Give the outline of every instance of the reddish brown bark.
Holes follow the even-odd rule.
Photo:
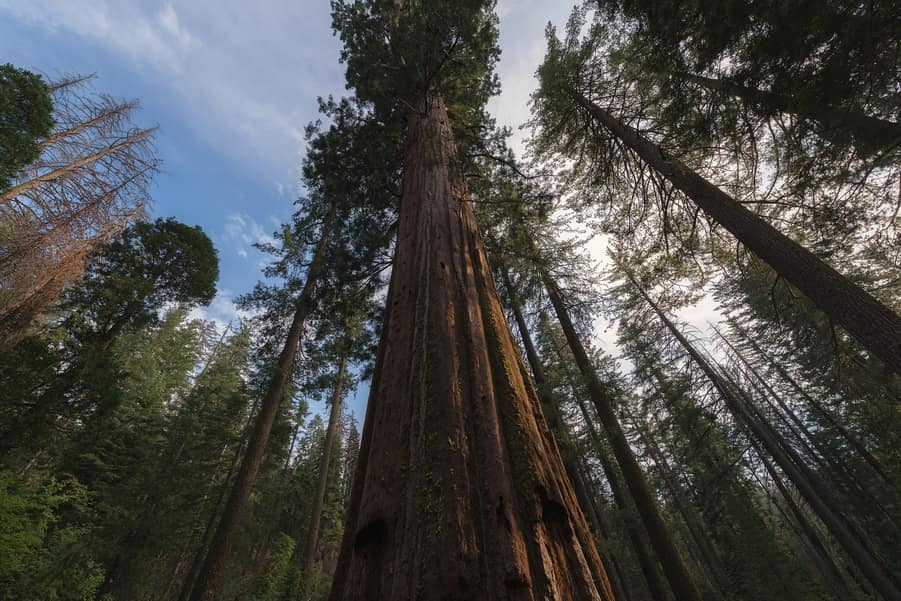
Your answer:
[[[608,483],[614,498],[614,503],[624,517],[623,524],[646,584],[652,601],[666,601],[670,599],[667,586],[659,570],[657,561],[640,534],[632,516],[633,506],[629,503],[626,488],[622,483],[618,472],[609,457],[605,446],[590,414],[588,408],[574,379],[570,376],[569,382],[596,454],[600,462],[604,476]]]
[[[531,369],[539,400],[547,415],[547,422],[559,446],[566,471],[574,488],[577,500],[592,530],[596,535],[600,554],[605,565],[611,569],[608,574],[613,592],[617,599],[626,600],[630,597],[616,559],[606,547],[608,537],[581,471],[576,452],[571,443],[571,434],[568,426],[563,420],[556,402],[549,393],[543,365],[533,342],[521,308],[517,292],[512,283],[507,272],[503,269],[502,276],[503,284],[507,292],[509,307],[513,314],[523,347],[526,353],[526,359]]]
[[[337,208],[333,204],[322,226],[321,236],[308,270],[306,280],[297,302],[294,316],[284,345],[273,372],[265,395],[260,404],[260,410],[249,439],[246,453],[207,554],[190,599],[194,601],[213,601],[221,583],[232,538],[254,486],[257,475],[263,460],[270,433],[294,368],[295,357],[299,347],[300,339],[319,269]]]
[[[330,597],[331,601],[416,599],[420,601],[478,599],[552,600],[609,600],[613,598],[604,569],[543,416],[537,397],[503,316],[460,168],[444,102],[433,98],[409,115],[403,192],[396,249],[386,313],[342,549]]]

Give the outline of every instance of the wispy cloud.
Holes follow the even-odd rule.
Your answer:
[[[230,323],[234,325],[240,320],[251,316],[249,313],[238,309],[234,301],[234,295],[232,291],[228,289],[219,289],[216,296],[208,306],[196,307],[191,310],[188,316],[191,319],[198,319],[216,324],[217,328],[220,332]]]
[[[277,245],[278,241],[256,221],[249,214],[241,212],[227,215],[222,235],[216,237],[218,246],[234,250],[241,258],[247,258],[250,251],[257,252],[253,248],[254,244],[266,244]]]
[[[489,102],[488,107],[500,124],[513,128],[512,147],[520,157],[524,151],[523,140],[527,133],[519,128],[530,118],[529,103],[530,97],[537,85],[535,74],[546,50],[545,29],[549,20],[559,27],[565,25],[573,5],[566,2],[548,2],[544,0],[500,0],[497,9],[500,20],[500,45],[502,53],[498,71],[503,92]]]
[[[167,93],[183,120],[216,152],[221,152],[254,176],[293,190],[297,187],[297,169],[303,149],[303,126],[316,117],[316,96],[343,92],[343,68],[338,61],[339,43],[331,34],[328,2],[267,1],[265,10],[257,4],[235,0],[0,0],[0,17],[14,19],[49,32],[64,32],[79,36],[126,62],[126,66],[141,70],[148,82]]]
[[[201,43],[181,22],[173,5],[167,2],[152,8],[140,3],[99,0],[82,0],[78,2],[59,0],[1,0],[0,7],[22,21],[39,25],[51,30],[67,30],[124,55],[133,61],[155,65],[163,70],[181,72],[192,53],[201,47]]]

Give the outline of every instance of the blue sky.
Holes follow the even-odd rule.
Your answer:
[[[173,216],[186,223],[201,225],[219,249],[221,268],[218,297],[201,315],[225,322],[235,314],[231,298],[251,289],[260,276],[261,255],[250,245],[263,240],[292,212],[291,202],[299,193],[298,169],[304,150],[303,127],[316,117],[316,96],[344,95],[343,65],[338,62],[340,44],[331,32],[328,0],[309,0],[0,0],[0,60],[53,76],[96,73],[95,89],[124,99],[139,98],[142,108],[136,120],[141,126],[158,125],[157,150],[165,165],[154,183],[152,216]],[[528,118],[527,102],[534,85],[533,74],[544,54],[544,28],[549,20],[562,27],[572,5],[544,0],[501,0],[498,5],[502,54],[499,70],[503,92],[488,105],[500,123],[516,127]],[[349,403],[359,420],[365,409],[364,389]],[[523,132],[516,132],[513,148],[517,148]]]

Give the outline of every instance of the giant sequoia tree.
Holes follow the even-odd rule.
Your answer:
[[[497,56],[495,18],[488,3],[359,3],[335,3],[335,19],[345,46],[349,82],[390,125],[406,122],[403,187],[393,269],[343,547],[331,595],[331,599],[446,598],[496,597],[501,598],[610,599],[609,584],[537,399],[500,307],[464,180],[460,152],[466,150],[467,138],[455,142],[455,132],[480,127],[483,103],[494,87],[491,66]]]

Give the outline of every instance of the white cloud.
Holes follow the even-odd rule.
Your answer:
[[[498,70],[502,88],[501,95],[490,100],[487,108],[497,119],[499,124],[514,128],[511,146],[519,157],[523,155],[523,140],[527,132],[519,128],[530,118],[529,99],[537,84],[535,73],[544,56],[546,45],[544,31],[549,20],[560,28],[566,23],[572,8],[571,3],[540,0],[500,0],[496,10],[500,18],[500,37],[499,42],[502,52]]]
[[[200,42],[180,23],[178,14],[173,6],[167,2],[157,10],[148,10],[146,3],[110,2],[103,0],[81,0],[77,2],[61,0],[1,0],[0,7],[22,21],[42,26],[52,31],[67,30],[124,55],[134,61],[154,65],[161,69],[177,72],[182,70],[190,54],[200,46]]]
[[[247,258],[253,244],[261,243],[265,244],[278,245],[278,241],[247,213],[240,212],[227,215],[222,235],[217,237],[217,243],[221,246],[234,249],[237,254],[243,258]]]
[[[265,7],[239,0],[0,0],[0,18],[10,17],[49,32],[64,32],[76,35],[125,61],[128,67],[140,71],[150,84],[166,92],[174,108],[211,148],[226,155],[234,164],[265,182],[275,179],[278,185],[295,192],[299,161],[303,148],[303,126],[317,117],[315,100],[318,95],[339,94],[343,91],[343,66],[338,63],[339,41],[331,35],[329,3],[268,0]],[[173,124],[160,123],[163,133]],[[46,70],[52,73],[55,65],[46,65]],[[93,64],[83,70],[93,72]]]
[[[240,319],[250,317],[249,313],[239,310],[234,302],[234,294],[228,289],[223,289],[218,290],[216,295],[208,306],[202,307],[195,307],[189,313],[188,317],[191,319],[198,319],[216,324],[217,328],[221,333],[228,324],[236,325]]]

